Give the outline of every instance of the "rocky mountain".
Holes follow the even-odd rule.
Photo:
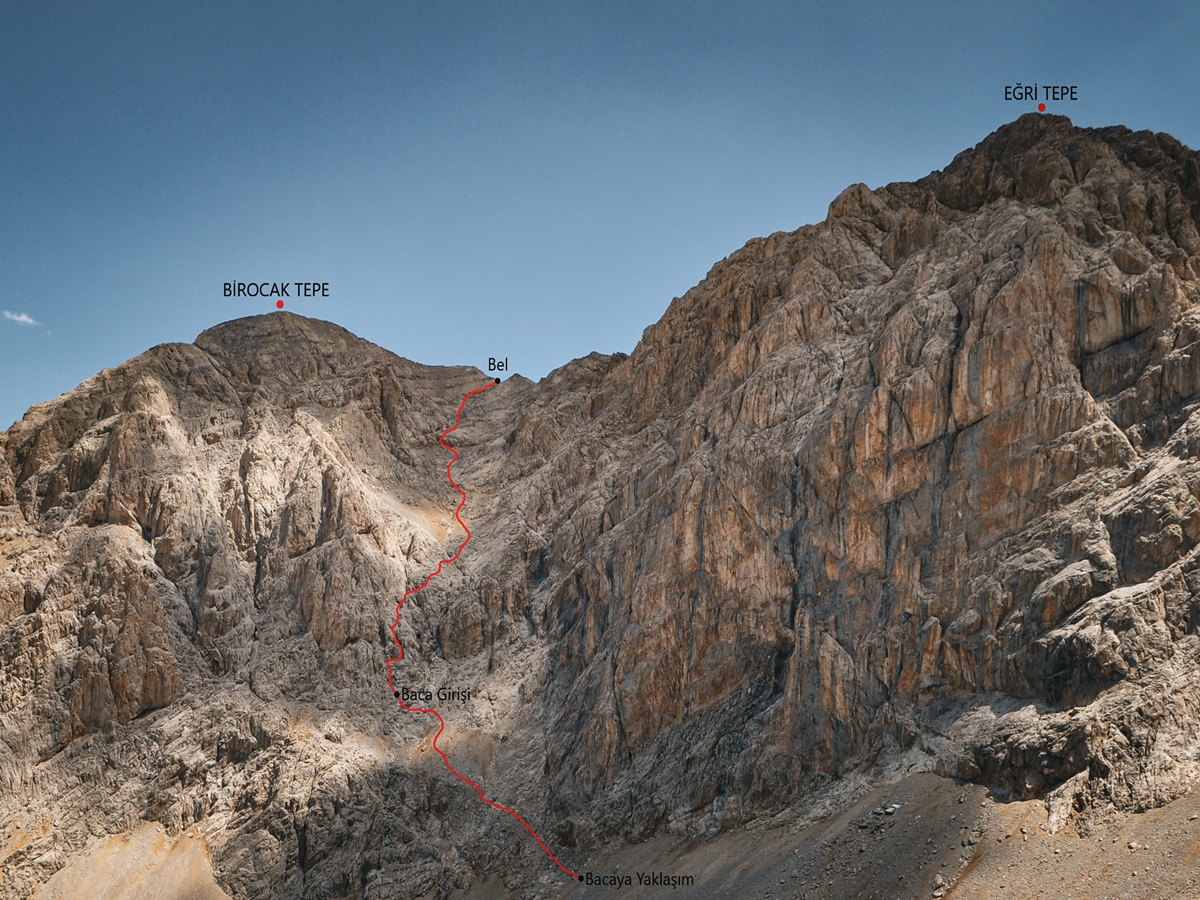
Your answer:
[[[1200,156],[1164,134],[1075,127],[1062,116],[1022,116],[919,182],[846,189],[820,224],[748,242],[674,303],[628,356],[587,356],[534,383],[517,376],[471,400],[453,437],[472,539],[461,559],[405,604],[398,631],[406,652],[397,676],[414,689],[471,691],[445,705],[444,748],[458,769],[526,817],[568,867],[589,872],[617,848],[670,837],[691,845],[779,822],[826,817],[875,787],[917,776],[988,789],[1002,803],[1040,802],[1042,831],[1086,836],[1188,794],[1200,767]],[[574,889],[523,830],[447,774],[431,747],[436,722],[398,709],[384,676],[395,602],[461,541],[439,440],[464,393],[488,382],[479,370],[411,364],[330,324],[281,313],[224,323],[189,344],[162,345],[29,412],[0,441],[0,897],[63,896],[131,860],[170,871],[178,896],[427,897],[472,890],[517,897],[559,897]],[[972,867],[970,850],[948,869],[922,871],[884,896],[950,896]]]

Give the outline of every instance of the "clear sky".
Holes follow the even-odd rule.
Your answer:
[[[850,183],[882,184],[921,177],[1034,105],[1003,101],[1003,87],[1017,81],[1079,85],[1079,101],[1049,105],[1082,125],[1117,124],[1168,132],[1200,148],[1199,3],[1179,2],[738,2],[357,2],[18,2],[0,2],[0,429],[43,401],[159,342],[188,341],[216,322],[273,310],[273,302],[222,297],[224,281],[328,281],[330,299],[286,301],[288,310],[328,319],[419,363],[486,365],[487,356],[507,356],[513,371],[535,378],[589,351],[629,351],[670,302],[749,238],[822,220],[830,200]]]

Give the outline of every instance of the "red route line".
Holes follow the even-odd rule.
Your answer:
[[[443,717],[434,709],[408,706],[399,699],[400,695],[393,683],[393,665],[402,661],[404,652],[395,630],[399,622],[401,608],[410,596],[424,589],[436,575],[440,574],[444,565],[457,561],[471,537],[471,533],[459,515],[467,500],[464,490],[453,480],[451,468],[458,459],[457,449],[445,443],[445,438],[459,427],[461,415],[468,400],[474,395],[483,393],[501,382],[497,378],[493,383],[470,391],[464,396],[457,409],[454,425],[442,433],[439,439],[439,445],[454,454],[446,468],[448,481],[461,496],[455,512],[455,519],[466,534],[453,556],[439,560],[436,568],[419,586],[405,591],[395,610],[395,618],[390,627],[391,634],[399,654],[396,658],[387,660],[387,681],[395,696],[400,707],[407,711],[429,714],[437,718],[439,727],[432,744],[433,748],[441,757],[447,770],[458,780],[475,788],[481,802],[495,809],[508,813],[525,828],[545,853],[564,873],[577,880],[582,880],[582,876],[568,868],[556,857],[524,818],[512,809],[489,799],[485,796],[479,784],[457,772],[451,764],[445,752],[438,747],[438,739],[446,728]]]

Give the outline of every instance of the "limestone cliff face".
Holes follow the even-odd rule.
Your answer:
[[[1052,802],[1055,826],[1162,803],[1185,789],[1200,770],[1200,327],[1200,157],[1165,135],[1076,128],[1058,116],[1024,116],[918,183],[844,190],[822,224],[748,243],[672,306],[629,356],[582,358],[535,384],[516,377],[471,403],[454,438],[474,537],[461,563],[406,606],[399,630],[412,685],[472,689],[472,700],[448,711],[446,746],[460,768],[520,810],[577,866],[601,845],[656,833],[711,834],[793,802],[840,774],[931,770]],[[96,839],[149,819],[205,833],[221,884],[233,895],[423,896],[501,872],[513,893],[549,891],[526,873],[544,861],[523,832],[494,817],[431,761],[429,722],[397,711],[382,675],[394,600],[458,540],[438,435],[481,372],[416,366],[327,324],[280,314],[224,324],[189,345],[163,345],[32,411],[0,440],[0,814],[21,810],[43,832],[3,860],[17,897]]]
[[[1076,129],[1059,117],[1025,117],[919,183],[845,190],[822,225],[749,243],[679,301],[576,407],[586,428],[567,430],[554,464],[531,476],[533,529],[553,537],[542,558],[562,715],[548,737],[557,811],[585,819],[586,799],[603,795],[613,830],[715,827],[798,795],[813,778],[895,761],[1004,784],[1021,796],[1041,795],[1067,782],[1083,808],[1155,804],[1183,789],[1197,772],[1198,670],[1196,573],[1200,520],[1193,414],[1200,399],[1197,260],[1198,156],[1166,136]],[[517,432],[537,433],[542,406],[535,401]]]

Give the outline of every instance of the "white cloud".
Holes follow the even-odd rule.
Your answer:
[[[2,314],[4,318],[22,325],[39,325],[40,323],[34,319],[28,314],[24,312],[14,313],[8,310],[3,310]]]

